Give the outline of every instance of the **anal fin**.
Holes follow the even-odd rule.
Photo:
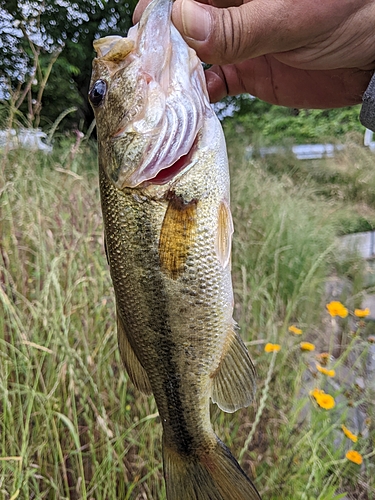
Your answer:
[[[243,341],[233,325],[229,330],[225,345],[225,349],[219,366],[212,375],[213,380],[212,399],[222,410],[231,413],[243,407],[249,406],[254,398],[256,383],[256,376],[255,369],[250,357],[247,349]]]
[[[138,390],[148,395],[152,394],[151,386],[146,372],[139,360],[130,343],[122,320],[118,313],[117,314],[118,343],[119,345],[120,354],[130,379]]]

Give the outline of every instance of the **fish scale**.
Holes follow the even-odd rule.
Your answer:
[[[229,205],[229,176],[225,143],[220,123],[210,108],[201,65],[195,53],[188,47],[172,24],[170,0],[154,0],[146,9],[139,24],[130,30],[127,38],[109,37],[94,42],[98,57],[94,60],[89,96],[97,121],[100,189],[107,255],[116,298],[118,337],[121,356],[131,379],[139,390],[154,395],[163,429],[163,458],[167,500],[252,500],[260,498],[254,486],[226,447],[214,433],[210,419],[210,398],[222,409],[232,412],[251,403],[255,386],[255,369],[232,319],[233,299],[230,266],[231,243],[233,228]]]

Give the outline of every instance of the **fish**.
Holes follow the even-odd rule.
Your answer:
[[[129,30],[126,37],[110,36],[94,41],[96,51],[89,91],[89,99],[95,114],[97,130],[100,193],[103,217],[105,247],[115,294],[119,351],[129,377],[138,390],[155,398],[163,431],[162,448],[167,500],[260,500],[256,488],[225,445],[214,432],[210,418],[211,400],[227,413],[252,404],[255,388],[255,369],[233,318],[233,296],[231,276],[231,252],[233,225],[230,207],[228,162],[225,141],[221,125],[210,105],[201,62],[194,51],[187,45],[171,21],[172,0],[153,0],[145,10],[139,23]]]

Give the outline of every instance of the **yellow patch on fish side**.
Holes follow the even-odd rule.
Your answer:
[[[233,223],[231,214],[229,206],[226,201],[222,201],[219,206],[218,217],[218,227],[216,245],[216,252],[220,262],[224,269],[229,264],[231,255],[231,251],[233,228]]]
[[[183,270],[191,247],[195,240],[197,220],[196,216],[197,208],[197,201],[193,200],[186,204],[182,198],[172,194],[165,214],[161,230],[159,245],[159,257],[162,270],[173,279],[177,279]]]

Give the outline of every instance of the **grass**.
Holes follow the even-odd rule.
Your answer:
[[[124,372],[117,348],[113,294],[104,252],[95,151],[85,144],[73,155],[67,145],[49,157],[25,151],[9,152],[0,156],[0,325],[0,499],[134,499],[163,500],[165,496],[161,465],[161,428],[153,398],[145,398],[135,390]],[[339,499],[342,493],[357,500],[375,498],[374,452],[375,434],[374,386],[357,384],[359,379],[367,380],[366,363],[373,349],[367,328],[352,314],[344,319],[330,317],[325,309],[324,281],[333,270],[346,278],[360,266],[353,256],[347,265],[336,262],[335,237],[342,229],[342,220],[349,220],[349,207],[342,208],[340,199],[318,192],[316,183],[309,183],[284,167],[279,176],[265,168],[261,162],[245,162],[239,143],[229,140],[232,163],[232,204],[236,229],[233,256],[233,274],[236,303],[235,316],[257,367],[259,381],[256,406],[227,415],[212,406],[212,421],[216,430],[254,480],[264,499]],[[355,376],[330,378],[315,372],[316,352],[326,350],[336,355],[331,365],[339,373],[349,369]],[[330,411],[319,407],[309,393],[318,386],[334,397],[336,405]],[[352,163],[342,158],[328,167],[342,172],[337,181],[345,192],[354,190],[341,179],[351,175]],[[344,300],[351,312],[357,307],[364,283],[358,279]],[[371,202],[368,179],[352,200],[351,207]],[[364,456],[361,467],[345,459],[345,452],[352,447]],[[344,437],[340,427],[343,423],[359,436],[357,444]],[[301,352],[300,341],[311,340],[317,345],[314,352]],[[280,343],[279,353],[265,353],[265,342]],[[360,428],[354,427],[356,410],[367,416]],[[304,330],[301,336],[291,334],[287,329],[292,323]],[[337,331],[341,332],[340,349],[336,350]]]

